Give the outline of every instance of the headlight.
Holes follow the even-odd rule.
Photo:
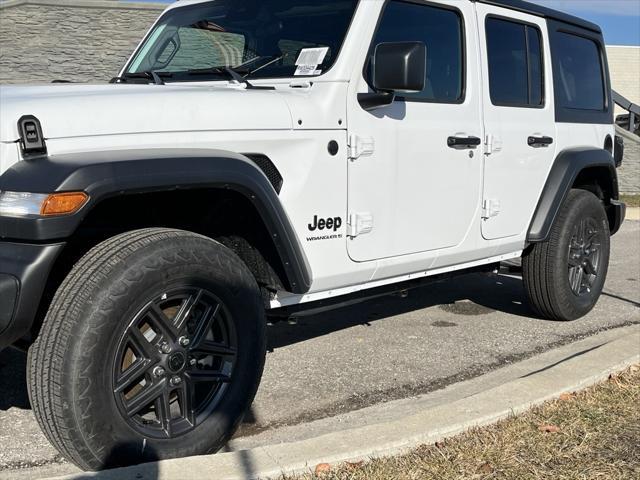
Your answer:
[[[12,192],[6,191],[0,193],[0,216],[12,217],[31,218],[65,215],[74,213],[80,209],[88,200],[88,196],[83,192],[68,192],[62,193],[46,194],[23,192]]]

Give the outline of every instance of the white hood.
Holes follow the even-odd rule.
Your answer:
[[[24,115],[33,115],[40,120],[44,137],[48,139],[136,133],[223,130],[268,130],[292,128],[292,118],[286,101],[282,98],[282,94],[274,90],[246,90],[223,86],[197,85],[125,85],[121,84],[95,85],[54,84],[45,86],[0,86],[0,142],[15,142],[18,138],[17,121]]]

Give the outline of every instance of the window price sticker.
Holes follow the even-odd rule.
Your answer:
[[[329,47],[320,47],[318,48],[308,48],[302,49],[296,61],[297,68],[295,74],[296,76],[313,75],[317,75],[322,72],[317,68],[324,60],[329,50]]]

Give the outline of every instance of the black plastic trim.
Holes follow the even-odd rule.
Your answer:
[[[0,273],[0,333],[12,322],[17,301],[19,286],[18,280],[14,275]]]
[[[593,23],[571,15],[549,8],[529,2],[521,0],[469,0],[473,2],[482,3],[505,8],[545,18],[552,19],[574,25],[597,33],[601,33],[600,27]]]
[[[610,234],[613,235],[618,232],[623,223],[625,219],[626,213],[626,204],[616,200],[612,200],[610,206],[608,210],[608,214],[610,226]]]
[[[279,194],[283,186],[284,180],[280,172],[268,156],[258,153],[242,153],[245,156],[255,163],[258,168],[263,172],[277,193]]]
[[[0,274],[8,275],[17,280],[17,297],[11,318],[8,322],[0,324],[0,350],[12,344],[17,340],[27,335],[34,321],[49,274],[56,259],[64,247],[64,243],[45,245],[38,245],[22,243],[4,242],[0,241]]]
[[[612,198],[607,201],[613,207],[618,199],[618,185],[614,159],[609,152],[603,149],[583,148],[567,149],[560,153],[556,158],[548,177],[539,201],[527,235],[527,242],[542,242],[547,240],[554,222],[564,201],[578,176],[585,169],[596,167],[606,167],[610,172],[613,191]],[[609,225],[613,235],[615,228],[615,222]]]
[[[167,149],[163,150],[98,152],[52,156],[33,162],[18,162],[0,177],[0,190],[41,193],[72,191],[84,191],[90,196],[89,201],[79,212],[69,216],[42,218],[18,218],[0,217],[0,238],[39,242],[46,242],[70,237],[91,209],[104,199],[123,194],[212,187],[234,190],[242,194],[255,206],[269,230],[282,261],[292,293],[306,293],[310,288],[312,276],[309,264],[293,227],[271,183],[262,171],[247,157],[231,152],[216,150]]]

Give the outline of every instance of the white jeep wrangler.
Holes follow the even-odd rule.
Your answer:
[[[111,84],[2,87],[0,103],[0,345],[29,347],[28,385],[34,412],[49,440],[71,461],[86,470],[217,451],[230,439],[258,389],[265,358],[266,318],[298,314],[404,289],[455,273],[494,268],[501,261],[522,258],[524,285],[537,316],[568,321],[589,313],[601,294],[608,269],[610,238],[623,222],[625,207],[618,200],[612,94],[601,30],[589,22],[518,0],[188,0],[175,3],[164,12]]]

